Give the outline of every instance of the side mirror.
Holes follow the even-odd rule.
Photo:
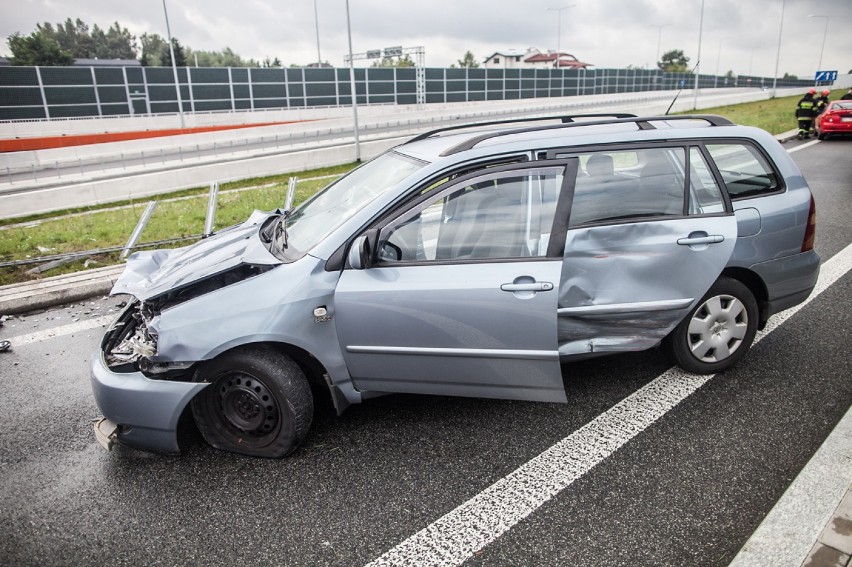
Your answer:
[[[347,258],[349,266],[354,269],[358,270],[370,268],[374,264],[375,250],[375,245],[378,235],[378,230],[373,229],[368,231],[354,240],[349,250]]]

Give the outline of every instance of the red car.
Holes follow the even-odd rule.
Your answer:
[[[816,118],[816,132],[820,140],[826,139],[829,135],[836,134],[852,134],[852,100],[840,100],[831,102],[825,111]]]

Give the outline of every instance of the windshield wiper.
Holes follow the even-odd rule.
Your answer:
[[[283,236],[282,248],[287,250],[288,244],[287,221],[290,217],[293,210],[293,204],[298,177],[290,177],[288,183],[288,189],[283,212],[279,218],[275,231],[275,238],[277,242]]]
[[[277,222],[275,229],[275,238],[276,242],[283,239],[281,246],[283,249],[287,249],[288,243],[287,220],[289,219],[291,211],[287,210],[282,213]]]

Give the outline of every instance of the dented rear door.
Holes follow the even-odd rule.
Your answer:
[[[654,346],[682,320],[721,274],[733,252],[737,234],[737,225],[728,200],[711,174],[699,149],[655,147],[642,150],[607,151],[616,167],[597,176],[595,152],[577,155],[582,165],[572,191],[572,205],[565,247],[558,306],[558,332],[559,350],[562,357],[586,356],[596,353],[643,350]],[[619,162],[624,172],[619,175]]]

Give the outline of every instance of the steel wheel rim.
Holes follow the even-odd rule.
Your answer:
[[[220,378],[217,382],[217,404],[224,422],[238,435],[245,435],[251,438],[259,440],[275,432],[281,420],[281,412],[275,397],[268,389],[264,383],[252,376],[241,373],[231,373]]]
[[[736,297],[726,294],[722,294],[710,298],[700,305],[690,320],[687,335],[687,340],[690,351],[698,360],[708,363],[716,363],[730,358],[742,345],[748,330],[749,321],[746,306]]]

